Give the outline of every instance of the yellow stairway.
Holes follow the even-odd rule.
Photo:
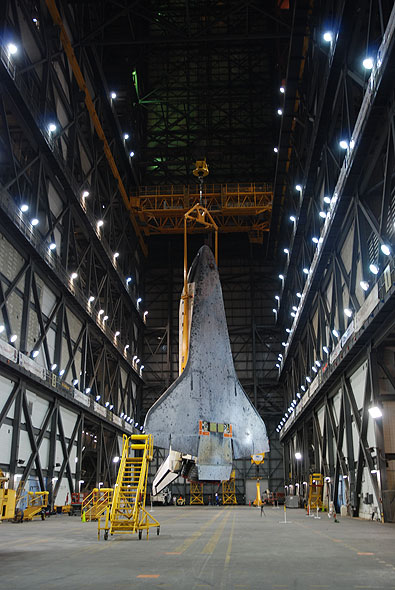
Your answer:
[[[147,530],[147,538],[150,527],[156,527],[159,535],[160,523],[145,510],[145,505],[147,486],[148,467],[153,455],[153,440],[151,435],[134,435],[128,436],[124,435],[123,450],[111,505],[106,510],[104,527],[101,527],[101,518],[98,519],[98,534],[100,538],[100,529],[104,528],[104,539],[108,539],[108,535],[125,534],[138,532],[140,540],[143,530]],[[137,452],[141,456],[135,456]]]
[[[322,502],[323,480],[323,475],[319,473],[310,474],[309,489],[308,501],[308,505],[311,511],[322,508]]]

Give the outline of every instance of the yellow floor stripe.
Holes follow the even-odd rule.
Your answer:
[[[232,546],[233,537],[235,525],[235,513],[233,514],[233,518],[230,536],[229,538],[227,550],[225,560],[225,567],[228,567],[230,562],[230,558]]]
[[[192,536],[187,539],[179,546],[173,551],[176,553],[182,553],[186,551],[203,533],[221,514],[225,514],[221,511],[219,512],[202,526],[199,530],[195,532]]]
[[[225,527],[231,513],[229,511],[223,519],[220,525],[216,531],[213,534],[211,538],[207,543],[203,549],[201,553],[204,554],[212,554],[215,548],[216,547]]]

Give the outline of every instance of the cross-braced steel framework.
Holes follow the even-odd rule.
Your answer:
[[[3,27],[1,32],[0,69],[1,220],[0,277],[1,373],[6,383],[0,423],[12,426],[11,457],[0,457],[2,469],[25,480],[30,476],[37,477],[41,489],[50,489],[56,479],[53,502],[66,472],[70,492],[91,480],[113,482],[110,453],[119,452],[116,437],[139,420],[142,380],[142,331],[144,324],[144,310],[139,289],[141,258],[138,242],[121,194],[121,184],[129,188],[133,181],[133,169],[122,138],[111,95],[107,91],[99,63],[91,51],[76,47],[74,56],[84,79],[119,176],[103,146],[103,139],[94,132],[92,117],[87,108],[86,94],[79,87],[68,56],[45,3],[33,7],[30,2],[4,2],[1,7]],[[83,24],[68,2],[58,6],[72,42],[81,36]],[[52,447],[44,461],[40,456],[40,444],[46,447],[49,436]],[[64,458],[56,468],[57,439],[61,443]],[[33,410],[42,400],[46,409],[43,415]],[[23,431],[29,434],[31,454],[24,442]],[[76,453],[74,466],[68,463],[72,452]],[[68,429],[61,429],[66,419]]]
[[[293,113],[297,125],[284,124],[277,166],[275,202],[281,209],[286,238],[280,241],[275,233],[279,249],[285,248],[276,308],[277,320],[285,327],[283,358],[278,372],[287,392],[287,410],[279,425],[287,459],[286,476],[291,472],[290,483],[303,483],[311,469],[323,470],[331,487],[330,495],[335,504],[347,503],[345,497],[340,497],[339,487],[348,490],[347,501],[353,514],[383,513],[385,519],[394,519],[390,506],[394,488],[393,445],[387,434],[393,426],[393,370],[390,359],[395,319],[393,313],[395,268],[393,258],[395,221],[394,144],[394,52],[395,10],[392,3],[373,1],[361,3],[355,19],[353,2],[335,2],[332,8],[332,25],[328,27],[328,14],[317,6],[310,17],[316,24],[306,45],[304,69],[294,78],[290,67],[283,114]],[[381,422],[373,424],[368,409],[373,403],[385,408]],[[367,365],[367,380],[355,386],[359,369]],[[301,452],[302,460],[295,459],[294,452]]]

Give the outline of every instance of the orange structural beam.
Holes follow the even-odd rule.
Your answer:
[[[60,39],[77,83],[80,89],[85,94],[85,103],[97,134],[103,145],[103,149],[107,160],[113,175],[117,182],[120,193],[125,206],[129,213],[130,218],[139,240],[143,253],[147,256],[147,248],[142,236],[140,228],[134,216],[128,196],[103,129],[98,116],[84,77],[81,71],[70,40],[57,7],[55,0],[46,0],[46,4],[51,15],[53,21],[60,31]]]
[[[202,205],[206,207],[218,227],[219,231],[223,233],[236,232],[260,232],[269,231],[273,197],[272,185],[265,183],[240,183],[236,184],[207,184],[203,185]],[[199,185],[183,186],[171,186],[140,187],[130,198],[131,205],[146,235],[155,234],[169,234],[182,233],[184,216],[190,209],[200,202]],[[196,233],[206,231],[199,223],[191,223],[189,230]]]

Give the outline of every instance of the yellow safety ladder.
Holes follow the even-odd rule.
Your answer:
[[[236,493],[235,486],[235,469],[231,473],[230,480],[222,482],[222,501],[223,505],[237,505]]]
[[[86,521],[97,520],[105,511],[108,506],[111,505],[114,489],[112,488],[94,488],[90,494],[84,499],[82,506],[82,512],[85,512],[85,517]]]
[[[123,435],[123,450],[111,505],[105,510],[105,523],[101,528],[101,517],[98,518],[98,538],[100,538],[100,531],[104,528],[104,539],[108,540],[108,535],[138,533],[140,540],[142,536],[142,531],[146,530],[148,539],[149,528],[156,527],[159,535],[160,523],[147,512],[145,508],[147,485],[148,467],[153,455],[153,440],[152,435]],[[135,456],[137,451],[143,456]]]
[[[203,483],[191,481],[190,484],[190,505],[202,505],[204,504],[203,497]]]

